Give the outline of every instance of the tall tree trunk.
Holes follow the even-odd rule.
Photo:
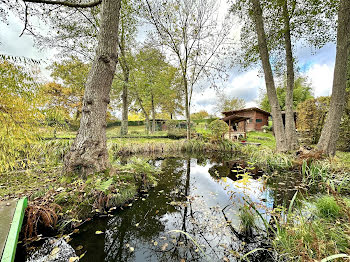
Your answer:
[[[83,175],[104,171],[110,167],[109,159],[106,142],[106,117],[107,107],[110,101],[110,90],[116,68],[117,58],[117,51],[118,29],[120,9],[121,4],[120,0],[102,0],[101,25],[98,37],[98,44],[95,57],[87,81],[84,95],[82,113],[79,130],[68,154],[66,155],[64,163],[64,170],[69,173],[74,172],[78,172]]]
[[[283,15],[285,27],[284,28],[284,35],[286,56],[287,74],[286,96],[285,99],[285,131],[287,147],[288,150],[295,150],[298,146],[296,130],[294,119],[293,99],[294,79],[295,79],[294,72],[293,54],[291,41],[290,26],[290,18],[288,8],[288,0],[284,0],[283,5]]]
[[[276,141],[276,151],[283,152],[287,151],[284,128],[282,118],[281,111],[277,96],[276,91],[273,75],[269,58],[269,54],[266,41],[262,11],[259,0],[251,0],[253,7],[253,16],[255,24],[257,34],[258,38],[258,46],[264,72],[266,86],[268,99],[271,106],[271,111],[273,119],[273,124]]]
[[[145,117],[146,124],[145,125],[146,132],[148,135],[150,128],[150,123],[149,116],[147,112],[143,106],[143,103],[141,99],[137,93],[136,92],[136,96],[142,111],[144,113]]]
[[[317,145],[318,149],[329,155],[335,155],[336,149],[336,145],[339,135],[339,128],[343,112],[346,99],[346,86],[347,76],[348,58],[350,54],[350,0],[341,0],[338,13],[337,45],[336,50],[336,56],[332,92],[329,112],[328,112],[325,124],[322,130],[321,136]]]
[[[122,112],[122,118],[120,134],[123,136],[128,134],[128,88],[129,76],[129,72],[125,72],[127,73],[124,77],[124,81],[122,93],[122,103],[123,107]]]
[[[125,47],[125,37],[124,28],[125,24],[121,23],[121,32],[119,42],[119,48],[120,52],[119,59],[118,58],[123,74],[124,80],[122,94],[122,103],[123,107],[122,112],[122,120],[121,124],[120,135],[123,136],[128,134],[128,90],[129,78],[130,72],[126,56]]]
[[[152,133],[154,133],[156,129],[156,126],[155,113],[154,100],[153,93],[151,97],[152,114]]]
[[[191,128],[190,111],[190,107],[188,93],[188,83],[186,77],[184,77],[184,81],[185,99],[185,114],[186,114],[187,138],[189,141],[191,138]]]

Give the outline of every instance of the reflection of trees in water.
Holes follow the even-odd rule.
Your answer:
[[[182,176],[184,172],[183,167],[183,161],[175,159],[166,159],[161,164],[165,178],[160,179],[158,186],[151,192],[146,201],[139,200],[134,203],[132,208],[125,210],[109,221],[108,225],[108,229],[106,233],[105,245],[106,261],[127,261],[134,257],[134,253],[130,252],[126,244],[128,244],[136,249],[140,246],[141,250],[143,245],[149,245],[153,239],[156,239],[160,233],[164,231],[164,224],[161,220],[162,216],[176,212],[176,208],[166,203],[172,201],[168,199],[169,195],[176,201],[184,200],[184,196],[179,195],[173,196],[176,188],[184,188]],[[163,189],[164,193],[159,193],[159,189]]]
[[[191,161],[189,157],[185,160],[169,158],[161,161],[162,176],[157,187],[151,191],[145,201],[139,200],[133,203],[133,207],[125,210],[109,221],[105,237],[105,247],[106,261],[179,261],[183,259],[187,261],[206,261],[205,255],[197,249],[196,245],[183,234],[179,233],[168,233],[168,231],[175,229],[188,233],[204,250],[211,261],[221,261],[225,256],[231,261],[237,260],[229,250],[247,252],[258,245],[242,246],[238,237],[233,235],[222,212],[222,208],[216,207],[209,207],[201,197],[195,196],[191,192],[196,183],[191,175]],[[231,172],[232,162],[225,165],[221,164],[215,165],[208,171],[211,175],[216,169],[222,177]],[[199,164],[204,167],[208,159],[201,159]],[[129,246],[135,248],[134,252],[130,252]],[[158,245],[154,245],[152,241],[158,241]],[[141,260],[135,259],[142,256]],[[221,163],[217,159],[215,163]]]

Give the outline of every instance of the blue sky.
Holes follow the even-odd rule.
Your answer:
[[[323,96],[331,94],[335,56],[335,43],[329,43],[319,50],[314,50],[308,46],[298,45],[295,49],[296,60],[301,73],[308,78],[313,88],[314,96]],[[0,53],[4,54],[20,56],[43,60],[43,67],[49,64],[54,58],[55,50],[40,50],[34,46],[34,42],[32,38],[26,35],[19,37],[24,25],[22,22],[10,14],[8,24],[0,22]],[[252,69],[243,72],[235,69],[229,72],[229,79],[221,90],[225,92],[228,96],[242,98],[246,100],[248,106],[257,106],[257,100],[261,91],[265,89],[264,79],[258,68]],[[205,109],[210,113],[215,113],[215,106],[217,102],[217,92],[211,88],[207,88],[194,91],[191,111],[194,112]],[[49,77],[49,72],[43,70],[44,79]]]

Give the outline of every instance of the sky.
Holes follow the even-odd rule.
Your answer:
[[[312,48],[298,44],[295,49],[296,61],[302,75],[307,77],[313,89],[314,96],[327,96],[331,94],[335,56],[335,43],[329,43],[319,50],[313,50]],[[20,20],[10,13],[7,24],[0,22],[0,54],[4,54],[18,56],[23,56],[29,58],[40,59],[44,62],[42,65],[44,78],[49,78],[49,72],[43,69],[55,59],[55,50],[39,50],[34,44],[32,37],[27,35],[19,37],[24,25]],[[228,72],[229,76],[228,80],[219,91],[224,91],[227,96],[234,97],[243,98],[246,102],[247,107],[258,106],[259,95],[265,88],[264,78],[258,68],[254,68],[244,71],[237,67]],[[197,112],[201,110],[205,110],[211,114],[215,114],[215,105],[217,104],[218,98],[216,90],[208,87],[204,89],[196,89],[193,94],[191,112]],[[146,29],[141,26],[141,30]]]

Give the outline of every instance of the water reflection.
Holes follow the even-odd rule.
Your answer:
[[[247,201],[255,203],[259,211],[269,219],[266,211],[273,207],[273,200],[271,191],[257,171],[251,170],[253,174],[248,177],[243,175],[247,172],[246,167],[240,166],[241,170],[236,170],[238,163],[216,161],[203,159],[199,162],[195,159],[166,158],[155,162],[163,171],[157,187],[150,191],[147,196],[142,197],[133,203],[132,207],[119,212],[113,218],[97,220],[82,228],[80,234],[72,241],[73,246],[82,245],[87,252],[81,261],[209,261],[236,261],[238,253],[245,253],[257,247],[260,242],[244,243],[234,231],[239,232],[239,221],[238,216],[239,208]],[[174,230],[180,230],[190,235],[194,241],[190,240],[184,233],[170,232]],[[97,229],[105,232],[104,236],[93,234]]]

